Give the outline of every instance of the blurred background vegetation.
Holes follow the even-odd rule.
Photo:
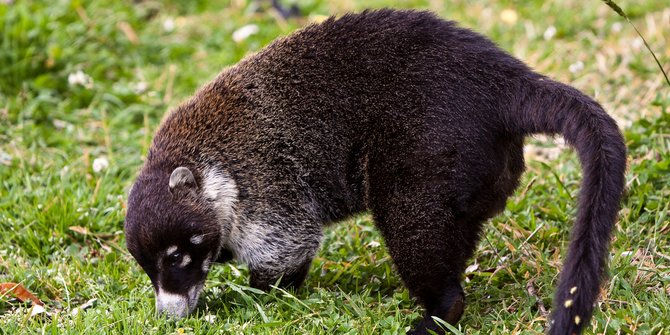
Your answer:
[[[276,291],[264,294],[246,287],[245,267],[231,264],[214,268],[196,316],[177,322],[155,319],[150,282],[126,251],[122,232],[125,195],[146,154],[153,133],[164,114],[225,68],[280,36],[330,16],[367,8],[390,7],[428,9],[484,34],[540,72],[570,84],[599,100],[615,117],[626,134],[630,152],[627,192],[611,253],[612,273],[589,331],[600,334],[665,334],[670,332],[670,254],[668,209],[670,161],[670,93],[656,64],[633,29],[600,0],[530,1],[313,0],[281,2],[299,7],[301,16],[285,19],[266,1],[221,0],[123,1],[22,1],[0,0],[0,281],[21,283],[46,304],[46,312],[30,317],[31,304],[18,302],[10,293],[0,293],[0,333],[153,333],[271,333],[403,334],[421,315],[396,276],[381,239],[365,215],[328,230],[323,250],[316,260],[305,287],[294,292]],[[577,159],[558,141],[540,137],[529,142],[529,170],[519,191],[509,202],[507,211],[493,221],[470,267],[464,284],[469,303],[465,317],[452,332],[474,334],[542,334],[572,218],[580,177]],[[664,1],[625,1],[618,2],[648,41],[666,70],[670,72],[670,4]]]

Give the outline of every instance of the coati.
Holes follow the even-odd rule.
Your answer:
[[[617,125],[598,103],[571,87],[536,73],[482,36],[426,11],[384,9],[346,15],[312,25],[273,43],[222,72],[169,114],[156,132],[147,159],[129,195],[125,225],[127,248],[152,280],[158,311],[181,318],[193,310],[212,262],[234,258],[249,265],[251,287],[266,289],[271,285],[300,286],[320,245],[323,226],[363,211],[370,211],[401,277],[411,294],[425,307],[425,317],[412,332],[416,334],[443,333],[431,315],[455,324],[462,315],[465,301],[460,282],[467,262],[474,252],[484,221],[504,209],[506,198],[513,193],[524,170],[523,138],[535,133],[560,134],[576,149],[583,168],[583,182],[579,197],[578,213],[556,295],[549,335],[579,334],[590,319],[605,271],[608,245],[623,191],[626,148]]]

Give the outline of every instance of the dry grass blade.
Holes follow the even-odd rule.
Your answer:
[[[644,37],[637,28],[632,22],[628,16],[623,10],[623,9],[611,0],[602,0],[607,5],[619,15],[625,18],[630,25],[631,25],[642,40],[645,46],[649,51],[652,55],[654,59],[665,78],[667,84],[670,88],[670,79],[664,69],[662,65],[654,52]]]

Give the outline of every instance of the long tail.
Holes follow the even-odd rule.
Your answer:
[[[566,141],[576,148],[583,170],[583,180],[579,196],[578,214],[572,231],[570,244],[555,297],[550,335],[565,335],[580,334],[583,327],[589,323],[607,265],[607,257],[612,229],[615,223],[624,187],[626,163],[626,148],[621,134],[615,122],[597,102],[571,87],[545,78],[538,78],[531,83],[523,85],[523,94],[516,109],[507,116],[507,126],[512,132],[526,135],[536,133],[562,134]]]

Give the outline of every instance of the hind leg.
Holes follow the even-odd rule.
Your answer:
[[[450,201],[448,189],[434,183],[419,184],[398,182],[389,188],[375,190],[371,189],[370,198],[376,224],[384,236],[389,252],[408,290],[424,306],[426,311],[424,319],[411,334],[428,334],[428,330],[443,334],[440,328],[430,316],[438,317],[454,325],[460,319],[465,305],[463,292],[460,283],[466,262],[472,254],[477,243],[480,223],[469,223],[459,217],[449,205]]]

